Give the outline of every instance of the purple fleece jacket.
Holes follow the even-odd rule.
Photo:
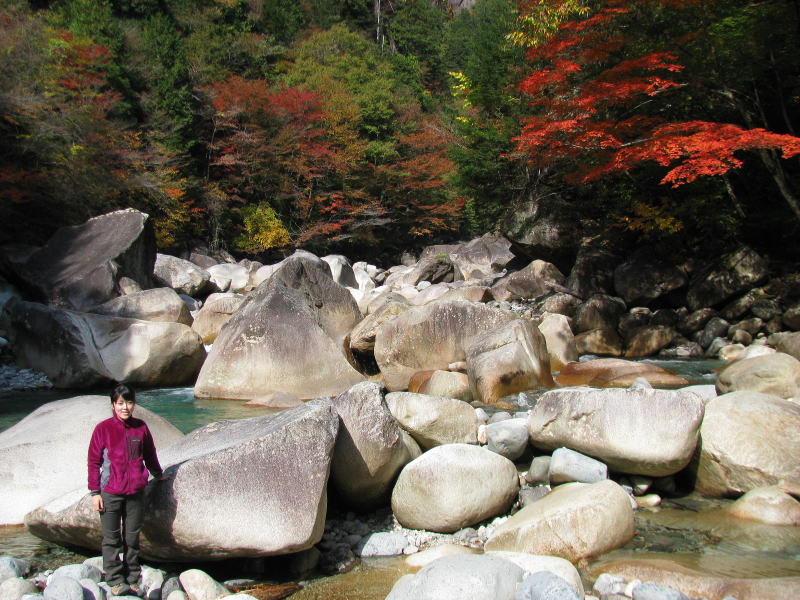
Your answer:
[[[152,436],[144,421],[131,417],[125,421],[113,416],[97,424],[92,435],[88,452],[88,487],[94,493],[101,491],[116,495],[129,495],[137,493],[145,488],[148,480],[148,470],[155,477],[160,477],[162,473]]]

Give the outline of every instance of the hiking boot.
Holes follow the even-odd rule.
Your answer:
[[[133,595],[141,597],[140,589],[138,583],[133,583],[135,584],[128,584],[130,591]]]

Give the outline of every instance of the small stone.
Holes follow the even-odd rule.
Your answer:
[[[498,411],[491,415],[488,421],[488,425],[489,424],[495,423],[507,420],[513,418],[509,412],[502,411]]]
[[[657,506],[661,504],[662,500],[660,496],[656,494],[648,494],[646,495],[634,497],[638,507],[651,508]]]
[[[533,459],[529,468],[526,474],[526,481],[531,484],[549,484],[549,468],[551,457],[547,456],[538,456]]]
[[[60,576],[50,581],[44,590],[43,595],[46,600],[84,600],[84,594],[83,589],[78,580],[68,576]]]
[[[198,569],[191,569],[181,573],[179,579],[182,587],[192,600],[216,600],[222,595],[228,595],[230,591],[203,571]]]
[[[551,483],[566,483],[571,482],[594,483],[608,478],[608,468],[604,463],[575,451],[562,447],[555,450],[550,460],[548,476]]]
[[[0,583],[0,600],[16,600],[26,594],[38,594],[38,588],[30,581],[21,577],[11,577]]]
[[[103,580],[103,573],[97,567],[85,563],[65,565],[56,569],[48,579],[48,583],[54,579],[65,576],[73,578],[77,580],[86,579],[91,579],[92,581],[99,582]]]
[[[641,583],[632,588],[631,596],[633,600],[689,600],[689,598],[681,592],[668,587],[651,582]]]
[[[584,600],[569,583],[562,578],[548,571],[541,571],[528,575],[518,586],[514,596],[514,600]]]
[[[592,590],[596,595],[601,597],[612,594],[623,593],[625,585],[625,580],[623,577],[609,573],[601,573],[596,580],[593,586]]]

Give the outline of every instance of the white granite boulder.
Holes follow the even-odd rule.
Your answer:
[[[202,339],[204,344],[213,344],[222,328],[241,305],[244,300],[243,295],[228,292],[211,294],[200,309],[192,324],[192,329],[198,333]]]
[[[211,280],[211,276],[207,271],[188,261],[172,256],[158,253],[156,257],[154,269],[154,278],[157,283],[189,296],[201,296],[214,290],[216,286]]]
[[[394,392],[386,395],[386,402],[392,415],[403,428],[426,450],[444,444],[456,443],[477,444],[477,431],[479,423],[472,406],[460,400],[407,392]]]
[[[634,390],[567,388],[550,391],[541,396],[529,415],[528,426],[532,442],[535,446],[550,450],[563,446],[603,461],[612,469],[626,473],[659,476],[670,475],[683,469],[690,461],[697,445],[699,432],[704,412],[704,403],[697,395],[688,392],[646,389]]]
[[[188,307],[174,290],[170,288],[154,288],[118,297],[92,308],[88,312],[96,314],[149,321],[175,322],[190,326],[193,320]]]
[[[800,396],[800,361],[787,354],[778,352],[765,355],[735,361],[720,372],[716,383],[717,391],[721,394],[738,391],[749,391],[775,395],[785,398]]]

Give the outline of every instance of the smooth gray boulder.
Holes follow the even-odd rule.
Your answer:
[[[112,416],[110,401],[107,396],[80,396],[48,403],[37,409],[13,426],[0,433],[0,487],[3,491],[3,501],[0,505],[0,525],[21,524],[26,513],[73,490],[87,479],[86,459],[88,444],[96,424]],[[182,433],[164,419],[141,406],[136,406],[135,415],[147,423],[159,452],[183,437]]]
[[[570,449],[561,447],[554,451],[548,464],[548,481],[552,484],[556,484],[573,482],[594,483],[608,478],[608,468],[604,463]]]
[[[467,349],[466,360],[471,389],[474,397],[485,403],[494,403],[504,396],[540,387],[553,387],[554,383],[552,378],[548,351],[545,338],[532,321],[525,319],[517,319],[476,336]]]
[[[188,261],[172,256],[158,253],[156,257],[153,274],[155,281],[164,286],[169,287],[177,292],[191,296],[201,296],[210,292],[216,287],[207,271]]]
[[[559,556],[573,562],[589,556],[596,556],[624,544],[632,538],[634,533],[634,519],[629,495],[617,484],[609,479],[593,484],[570,483],[559,486],[543,498],[523,508],[494,530],[484,546],[485,551],[506,550],[536,554]]]
[[[334,281],[340,285],[346,287],[359,289],[359,285],[352,267],[349,260],[344,255],[328,255],[320,258],[327,263]]]
[[[422,448],[426,450],[443,444],[456,443],[476,444],[479,421],[472,406],[460,400],[408,392],[394,392],[386,395],[386,402],[392,415],[403,429],[409,432]]]
[[[355,549],[356,556],[364,557],[387,556],[392,556],[401,555],[409,544],[408,540],[402,533],[396,532],[376,532],[365,536],[358,544]]]
[[[326,262],[301,257],[286,259],[272,276],[249,294],[221,330],[199,374],[194,391],[196,398],[267,400],[278,392],[292,393],[302,399],[338,395],[365,378],[350,363],[344,353],[344,339],[361,319],[361,314],[349,291],[332,280]]]
[[[516,318],[513,313],[483,305],[460,301],[447,301],[412,308],[380,326],[376,335],[374,351],[376,361],[383,375],[386,388],[390,391],[399,391],[407,389],[409,381],[416,372],[426,370],[447,369],[450,364],[465,360],[468,348],[478,336]]]
[[[707,402],[700,432],[702,441],[697,458],[692,467],[696,474],[695,490],[706,496],[736,496],[755,488],[776,484],[782,479],[800,486],[800,437],[793,433],[800,430],[800,405],[776,396],[749,391],[741,391],[724,394]]]
[[[127,277],[137,282],[142,289],[153,287],[153,271],[156,255],[155,240],[151,222],[147,214],[131,209],[125,209],[92,218],[82,225],[61,228],[48,240],[47,244],[32,254],[24,264],[16,268],[17,273],[33,296],[55,307],[77,310],[85,310],[118,296],[117,283],[121,277]]]
[[[204,344],[213,344],[222,328],[234,313],[238,310],[245,298],[243,295],[228,292],[211,294],[198,312],[191,327],[201,338]]]
[[[800,361],[787,354],[778,352],[770,354],[735,361],[727,366],[720,372],[716,382],[717,391],[721,394],[738,391],[750,391],[779,396],[783,398],[788,398],[800,396]]]
[[[553,556],[537,555],[527,553],[508,551],[491,551],[486,555],[498,557],[511,562],[523,569],[526,576],[541,572],[546,572],[556,575],[564,581],[583,599],[584,589],[580,574],[574,565],[567,560],[560,557]]]
[[[165,287],[145,290],[115,298],[86,311],[96,314],[149,321],[166,322],[175,322],[190,326],[192,325],[193,320],[188,307],[173,289]]]
[[[210,276],[210,280],[220,291],[224,291],[238,293],[244,292],[248,287],[250,280],[250,273],[246,267],[238,264],[222,263],[207,268],[206,270]]]
[[[339,419],[329,399],[319,399],[272,415],[213,423],[194,431],[158,454],[169,479],[148,485],[148,503],[141,541],[143,559],[169,561],[217,560],[225,558],[266,556],[299,552],[315,545],[322,537],[327,505],[327,483]],[[98,548],[101,542],[100,522],[91,506],[90,496],[80,489],[26,514],[25,522],[30,532],[44,539],[89,548]]]
[[[563,446],[601,460],[614,470],[626,473],[659,476],[670,475],[683,469],[690,461],[697,445],[700,427],[704,412],[704,403],[697,395],[688,392],[645,389],[636,390],[567,388],[546,392],[530,412],[528,424],[531,441],[535,446],[550,450]]]
[[[354,386],[333,400],[333,406],[340,418],[340,425],[331,468],[331,480],[345,503],[361,510],[374,508],[387,500],[397,474],[412,458],[410,449],[406,446],[400,427],[390,412],[379,385],[371,382],[362,382]]]
[[[71,577],[79,581],[83,579],[87,579],[98,583],[103,580],[103,573],[100,569],[90,564],[83,563],[72,564],[64,565],[58,568],[49,576],[48,581],[60,577]]]
[[[396,519],[405,527],[445,533],[450,533],[503,513],[509,508],[517,496],[519,485],[519,478],[513,463],[507,459],[484,448],[465,444],[448,444],[433,448],[405,466],[402,470],[392,493],[391,505]]]
[[[5,309],[18,364],[44,373],[56,388],[91,388],[117,381],[148,386],[178,386],[193,380],[207,356],[201,339],[191,328],[181,323],[145,321],[55,309],[40,304],[10,300]]]
[[[522,455],[527,447],[529,439],[527,425],[527,420],[524,418],[513,418],[510,419],[488,424],[487,429],[487,449],[507,458],[513,462]]]
[[[407,575],[398,580],[385,600],[451,600],[455,598],[462,600],[512,600],[518,583],[522,579],[524,571],[514,564],[501,558],[485,555],[454,555],[440,558],[428,564],[414,575]]]
[[[504,268],[515,257],[511,250],[511,242],[503,236],[492,233],[487,233],[480,237],[459,245],[448,253],[451,260],[461,279],[467,280],[474,279],[478,280],[501,272]]]

